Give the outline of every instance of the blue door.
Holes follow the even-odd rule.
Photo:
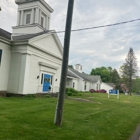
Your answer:
[[[49,90],[51,79],[51,75],[45,74],[44,75],[43,89],[43,92],[48,92]]]

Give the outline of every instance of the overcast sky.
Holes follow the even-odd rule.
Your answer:
[[[110,27],[90,30],[77,32],[73,32],[71,35],[71,39],[69,61],[69,65],[81,64],[83,67],[83,72],[90,73],[92,68],[104,66],[106,67],[110,66],[118,70],[121,65],[125,62],[125,59],[130,47],[132,47],[134,51],[138,61],[138,65],[140,66],[140,21],[136,21],[136,22]],[[140,18],[140,0],[75,0],[74,7],[73,18],[72,29],[76,29],[104,25],[119,22],[127,21]],[[66,16],[67,10],[68,0],[45,0],[54,10],[51,16],[51,29],[55,29],[57,31],[65,31],[65,26]],[[15,26],[16,24],[17,10],[17,6],[13,0],[0,0],[0,6],[2,7],[2,11],[0,13],[0,27],[7,31],[12,32],[11,26]],[[64,34],[58,34],[63,46]]]

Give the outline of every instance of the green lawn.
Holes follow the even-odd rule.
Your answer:
[[[93,94],[87,93],[83,93],[79,98],[89,99],[93,102],[84,102],[66,99],[65,102],[63,118],[63,124],[61,128],[54,126],[54,116],[56,105],[57,99],[55,98],[0,98],[0,140],[128,140],[135,130],[135,129],[140,122],[140,96],[129,96],[121,95],[119,100],[116,99],[116,96],[111,96],[109,100],[107,97],[107,94],[91,93]]]

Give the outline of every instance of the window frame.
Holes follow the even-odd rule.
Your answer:
[[[86,83],[85,81],[84,90],[86,90],[87,85],[87,81]]]
[[[97,83],[97,88],[96,86],[97,90],[99,90],[99,87]]]
[[[26,15],[26,24],[30,24],[31,22],[31,14],[29,13],[27,14]],[[28,20],[29,20],[29,21],[28,22]]]
[[[73,82],[73,88],[75,88],[75,82]]]
[[[45,13],[43,12],[41,12],[40,21],[40,23],[41,27],[45,28],[46,21],[46,17],[47,17]],[[42,20],[43,18],[43,22],[42,24]]]
[[[45,17],[41,16],[41,26],[44,27],[44,18]],[[43,22],[42,23],[42,21],[43,21]]]
[[[28,11],[24,11],[24,19],[25,25],[31,24],[31,17],[32,15],[31,10],[26,10]],[[30,15],[30,19],[28,23],[27,22],[27,15]]]
[[[2,54],[3,50],[1,48],[0,51],[0,66],[1,64],[2,58]]]

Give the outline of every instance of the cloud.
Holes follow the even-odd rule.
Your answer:
[[[125,62],[125,59],[130,47],[132,47],[135,53],[138,60],[138,65],[140,61],[139,53],[140,55],[140,46],[139,48],[140,41],[140,37],[139,33],[140,31],[139,24],[140,20],[136,22],[130,23],[122,25],[104,28],[76,32],[72,32],[70,46],[69,63],[73,65],[80,63],[83,67],[84,72],[90,73],[91,69],[102,66],[106,67],[110,66],[117,69]],[[103,25],[135,19],[139,18],[140,8],[140,0],[118,0],[114,1],[110,0],[100,1],[93,0],[89,0],[86,3],[85,0],[75,0],[74,5],[72,29],[78,29],[82,28],[98,26]],[[65,29],[67,10],[68,1],[64,0],[58,1],[60,0],[45,0],[54,10],[51,16],[51,29],[55,29],[57,31],[64,31]],[[12,31],[10,27],[16,25],[16,16],[17,6],[14,2],[14,0],[8,0],[12,2],[8,4],[5,0],[3,0],[0,3],[2,10],[0,13],[0,28],[10,31]],[[64,34],[58,34],[63,46]]]

